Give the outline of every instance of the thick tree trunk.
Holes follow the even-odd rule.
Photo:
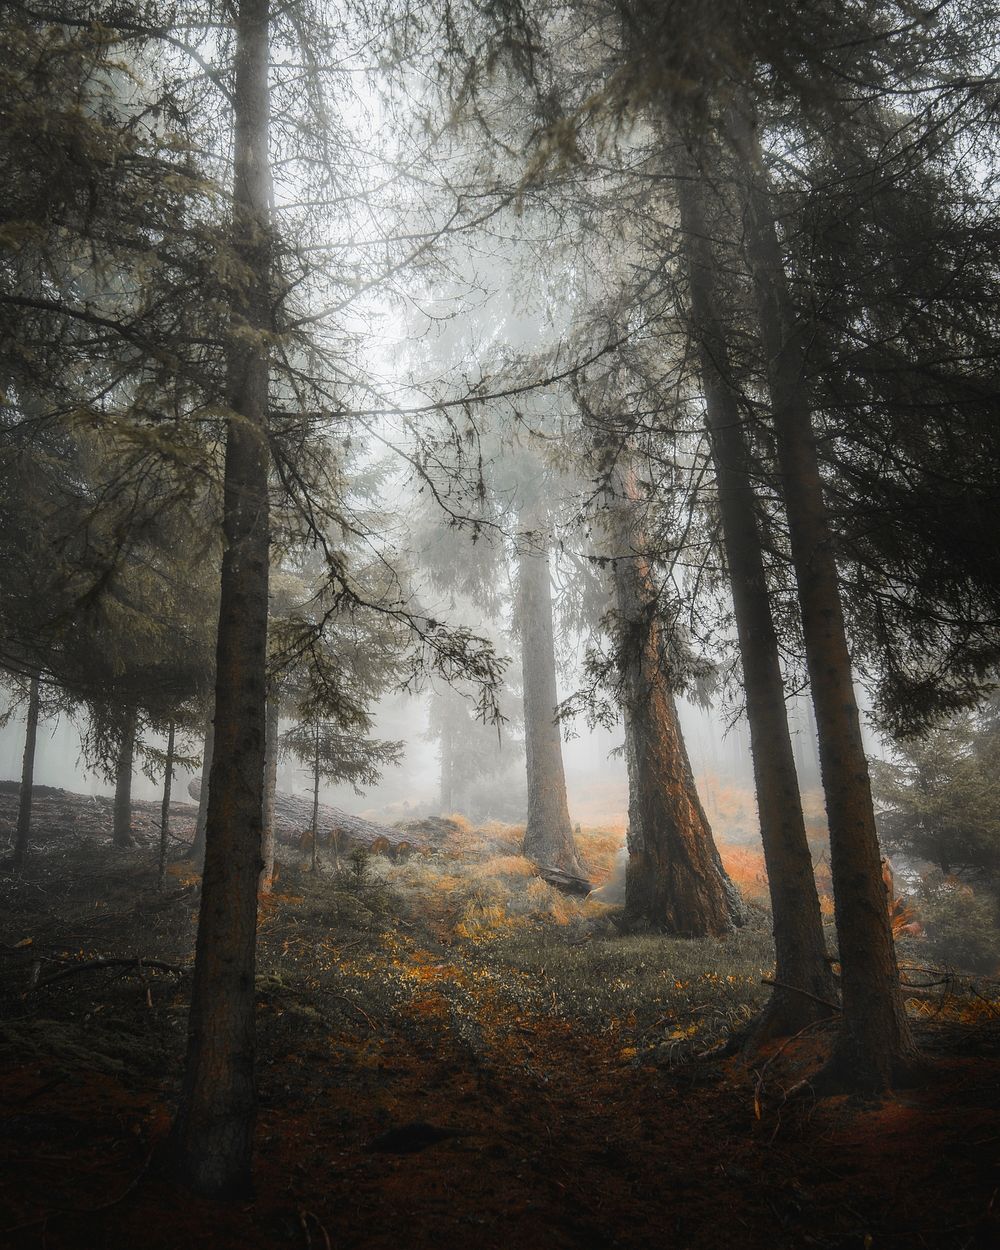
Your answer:
[[[165,883],[168,839],[169,835],[169,815],[174,763],[175,727],[172,720],[169,725],[166,755],[163,794],[161,808],[160,839],[158,873],[158,888],[162,892]]]
[[[40,682],[38,676],[33,676],[30,681],[26,723],[18,813],[13,860],[13,869],[18,872],[22,870],[27,856],[30,834],[34,769],[36,750],[40,695]]]
[[[743,903],[722,866],[707,817],[698,796],[671,689],[669,659],[657,611],[657,598],[649,567],[633,520],[634,492],[630,487],[630,470],[613,474],[617,486],[609,503],[615,594],[619,628],[619,662],[622,679],[629,792],[628,864],[626,874],[625,918],[631,926],[652,927],[674,934],[695,937],[725,934],[746,917]]]
[[[229,419],[227,434],[223,512],[224,546],[218,630],[214,755],[210,780],[206,850],[183,1085],[172,1137],[176,1168],[183,1181],[202,1194],[243,1197],[251,1192],[252,1139],[256,1113],[254,1020],[257,889],[260,872],[265,737],[269,551],[268,498],[268,438],[269,366],[266,336],[272,325],[268,88],[269,0],[240,0],[237,16],[233,102],[235,126],[233,247],[243,266],[244,280],[232,291],[232,331],[227,362]]]
[[[261,853],[263,864],[258,885],[258,893],[263,896],[269,894],[273,888],[275,855],[275,839],[274,818],[278,755],[279,718],[280,714],[277,692],[272,686],[268,692],[266,712],[265,741],[265,756]]]
[[[186,855],[201,869],[204,860],[210,786],[210,778],[214,748],[214,720],[210,719],[207,724],[204,741],[199,802],[194,838]]]
[[[135,709],[128,709],[126,714],[116,767],[116,779],[113,812],[113,845],[122,848],[134,846],[134,841],[131,830],[131,793],[135,743],[137,731],[137,714]]]
[[[522,853],[541,866],[554,868],[581,878],[585,875],[577,854],[569,814],[559,726],[555,720],[557,702],[554,637],[548,553],[522,549],[519,558],[518,621],[521,641],[528,801],[527,821]]]
[[[797,322],[787,287],[766,177],[755,136],[746,119],[733,114],[731,135],[745,185],[744,240],[753,280],[767,369],[778,455],[803,626],[808,671],[817,720],[821,768],[829,825],[843,1004],[842,1025],[823,1082],[876,1091],[889,1086],[913,1067],[916,1051],[904,1007],[882,877],[868,770],[856,700],[830,522],[825,502],[811,412],[804,390],[805,362],[804,329]]]
[[[717,259],[713,254],[704,209],[702,183],[705,171],[686,161],[679,170],[678,191],[696,345],[705,392],[706,420],[717,485],[719,510],[741,656],[761,835],[770,891],[776,962],[775,986],[770,1001],[749,1035],[753,1046],[777,1035],[788,1035],[831,1013],[821,1000],[834,1001],[837,993],[827,955],[810,849],[808,845],[785,701],[784,683],[763,558],[749,451],[739,403],[732,382],[717,290]]]

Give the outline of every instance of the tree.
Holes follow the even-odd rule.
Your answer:
[[[752,1035],[755,1042],[770,1036],[795,1033],[820,1016],[828,1015],[835,991],[827,955],[788,722],[779,645],[768,588],[752,465],[738,385],[734,379],[721,312],[720,261],[712,252],[712,241],[719,233],[710,226],[704,204],[705,188],[717,183],[678,144],[678,197],[694,339],[699,361],[729,584],[733,599],[751,741],[758,811],[770,892],[776,963],[774,992]]]
[[[3,465],[9,485],[18,461],[31,463],[31,437],[41,428],[76,446],[67,413],[85,429],[97,474],[62,474],[63,491],[75,502],[78,482],[96,482],[83,525],[64,525],[62,559],[48,580],[59,592],[42,648],[19,596],[27,577],[3,600],[4,646],[20,663],[42,654],[46,672],[68,671],[65,624],[82,604],[105,611],[109,581],[128,560],[136,530],[171,503],[192,501],[192,483],[217,479],[219,441],[225,444],[221,514],[224,541],[215,674],[215,739],[208,796],[205,868],[185,1078],[171,1145],[177,1171],[193,1188],[218,1194],[242,1192],[248,1186],[253,1120],[253,996],[256,889],[261,848],[270,470],[290,516],[322,555],[327,591],[338,606],[371,607],[325,528],[328,522],[367,541],[373,535],[346,501],[330,429],[346,432],[345,396],[371,398],[362,364],[346,379],[340,334],[332,353],[308,329],[367,290],[353,259],[363,254],[372,286],[383,276],[384,251],[361,245],[345,263],[329,246],[329,224],[288,194],[277,196],[284,242],[276,249],[270,215],[269,138],[283,151],[283,175],[311,177],[309,205],[346,205],[345,214],[387,212],[396,184],[385,179],[379,204],[336,157],[336,126],[325,85],[340,72],[317,55],[317,39],[331,45],[322,14],[302,4],[278,11],[283,39],[306,46],[307,73],[268,55],[272,12],[265,0],[246,0],[237,6],[235,27],[199,6],[94,6],[66,0],[52,22],[19,5],[15,20],[1,29],[17,45],[0,85],[13,98],[16,123],[3,136],[5,170],[21,162],[22,220],[5,226],[0,310],[17,332],[3,379],[12,455]],[[472,632],[414,613],[386,560],[375,609],[409,637],[413,672],[427,668],[495,685],[502,665]],[[87,676],[80,693],[110,708],[148,709],[127,685]],[[39,79],[59,84],[56,121],[24,107],[38,92],[24,80],[23,64]],[[289,642],[293,654],[309,654],[326,627],[330,603]],[[271,86],[285,107],[311,110],[310,123],[269,127]],[[386,242],[390,274],[413,258],[413,235],[405,228]],[[18,541],[28,533],[33,510],[17,497]],[[48,174],[60,163],[70,176],[54,196]],[[418,258],[437,232],[437,222],[424,220]],[[32,504],[50,520],[57,511],[41,491]],[[22,565],[46,568],[25,540]],[[224,137],[232,119],[235,132],[232,167]],[[45,421],[35,421],[29,402],[40,394]],[[193,75],[174,72],[185,57],[197,66]],[[292,294],[299,301],[294,318],[283,307]],[[322,675],[327,691],[334,685],[328,661]],[[30,164],[17,148],[29,137]]]
[[[988,717],[964,713],[923,737],[896,743],[892,759],[872,761],[873,792],[879,805],[878,824],[883,844],[893,853],[934,864],[943,875],[992,884],[1000,871],[1000,807],[996,799],[996,776],[1000,758],[1000,736]]]
[[[176,726],[172,719],[169,724],[164,763],[164,781],[162,794],[159,851],[158,868],[158,887],[162,892],[165,884],[169,829],[169,817],[172,785],[175,762],[175,740]]]
[[[509,430],[490,415],[474,433],[479,480],[464,513],[453,516],[451,525],[443,526],[432,511],[428,514],[434,535],[423,542],[422,563],[432,586],[451,593],[453,609],[457,596],[495,619],[507,609],[501,589],[515,566],[513,597],[509,609],[521,656],[522,696],[527,792],[527,806],[523,853],[543,868],[553,869],[581,882],[587,880],[573,838],[562,754],[561,728],[557,720],[556,645],[550,554],[554,542],[553,523],[560,468],[546,463],[545,450],[552,415],[542,411],[533,424]]]
[[[606,502],[613,549],[612,565],[616,600],[617,652],[621,681],[629,782],[629,859],[626,878],[625,919],[691,937],[725,933],[744,919],[744,907],[720,860],[711,829],[697,793],[681,730],[671,683],[672,664],[659,613],[659,599],[635,519],[636,487],[630,466],[611,475],[621,492]]]
[[[26,715],[25,738],[13,861],[14,871],[22,871],[29,847],[35,755],[40,702],[40,678],[34,674],[30,679]]]
[[[205,860],[183,1086],[172,1135],[177,1170],[198,1192],[232,1196],[249,1193],[256,1096],[254,1080],[254,977],[258,879],[260,872],[266,695],[265,684],[269,555],[268,488],[269,333],[273,325],[268,84],[270,0],[240,0],[235,23],[233,208],[231,245],[242,266],[239,282],[230,290],[231,318],[227,351],[228,419],[223,514],[225,545],[222,564],[216,673],[214,750],[210,777]]]
[[[600,102],[587,95],[575,119],[550,124],[541,147],[547,158],[579,159],[579,122],[606,111],[617,118],[634,113],[634,99],[642,99],[655,124],[676,125],[679,119],[694,133],[722,130],[743,166],[736,180],[744,210],[745,255],[755,294],[753,314],[767,365],[764,381],[772,411],[807,658],[816,703],[832,839],[837,844],[833,869],[845,892],[843,927],[838,916],[845,985],[844,1027],[829,1073],[877,1087],[908,1067],[914,1054],[901,999],[885,908],[877,904],[882,892],[875,827],[854,698],[840,583],[807,393],[803,326],[789,297],[776,233],[774,208],[754,192],[759,166],[749,154],[741,108],[752,111],[784,90],[782,104],[807,97],[803,64],[813,63],[832,84],[838,71],[810,53],[812,21],[829,29],[829,16],[806,7],[805,22],[797,11],[793,25],[767,6],[714,6],[709,17],[704,6],[674,5],[664,9],[640,1],[608,11],[597,5],[592,27],[607,35],[613,21],[620,23],[620,45],[597,39],[600,50],[613,49]],[[895,40],[868,25],[869,15],[836,5],[836,27],[845,36],[845,54],[870,67]]]
[[[459,811],[475,819],[490,812],[504,819],[504,814],[491,808],[500,785],[507,791],[510,781],[509,771],[520,755],[522,744],[511,737],[508,725],[515,714],[513,692],[500,702],[505,722],[493,724],[477,716],[474,692],[468,689],[446,687],[433,689],[430,697],[427,737],[437,742],[440,753],[440,786],[439,809],[443,816]],[[519,797],[517,787],[511,787],[511,811],[518,819],[525,809],[524,796]]]
[[[523,853],[544,868],[551,868],[585,881],[586,875],[577,853],[569,813],[561,747],[561,729],[556,717],[558,702],[556,687],[555,652],[548,547],[549,539],[545,520],[527,519],[527,534],[518,556],[518,582],[516,616],[522,661],[528,801]]]
[[[321,782],[349,782],[359,794],[362,787],[376,784],[385,765],[398,763],[403,746],[402,742],[373,740],[345,732],[328,722],[317,719],[298,723],[281,735],[280,748],[291,754],[308,768],[312,785],[313,799],[310,850],[311,869],[316,872],[318,865],[319,821],[319,794]],[[339,845],[335,845],[336,866],[340,868]]]
[[[742,164],[746,257],[754,282],[788,526],[812,694],[818,727],[821,767],[830,835],[843,1004],[842,1023],[827,1070],[827,1080],[881,1090],[912,1071],[916,1050],[904,1006],[883,884],[867,762],[862,740],[832,532],[829,521],[810,410],[802,389],[804,370],[804,329],[790,301],[765,176],[750,119],[733,111],[730,122],[732,142]]]
[[[113,809],[113,825],[112,842],[115,847],[126,848],[134,845],[131,829],[131,793],[138,722],[137,712],[134,708],[125,707],[120,721],[118,746],[115,763],[115,791]]]

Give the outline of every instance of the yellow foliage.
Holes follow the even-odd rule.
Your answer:
[[[473,868],[471,875],[477,878],[526,877],[533,877],[535,870],[530,860],[520,855],[497,855],[490,858]]]
[[[719,851],[725,868],[731,879],[745,896],[758,902],[766,903],[769,895],[767,875],[762,851],[756,847],[741,845],[737,846],[719,843]]]

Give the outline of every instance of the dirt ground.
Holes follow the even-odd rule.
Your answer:
[[[752,992],[740,1003],[725,943],[712,953],[716,970],[682,970],[679,944],[620,947],[612,929],[583,910],[556,924],[529,915],[507,932],[488,934],[468,917],[498,913],[477,875],[470,895],[467,847],[431,863],[371,873],[365,864],[314,877],[289,862],[260,921],[257,1197],[237,1205],[192,1199],[163,1176],[156,1151],[169,1126],[182,1055],[199,879],[181,860],[172,864],[166,892],[156,892],[151,819],[137,814],[137,850],[112,852],[98,804],[66,797],[38,805],[39,846],[22,878],[0,875],[0,1245],[64,1250],[268,1247],[557,1250],[561,1247],[985,1247],[1000,1244],[998,1114],[1000,1103],[1000,1008],[983,988],[921,1008],[916,1023],[930,1065],[923,1085],[870,1104],[786,1093],[818,1066],[827,1040],[821,1030],[747,1065],[703,1053],[723,1028],[699,1030],[703,1017],[753,1011]],[[670,966],[651,968],[641,985],[608,977],[609,960],[652,960],[663,945]],[[191,808],[174,811],[175,854],[190,834]],[[666,983],[691,1006],[648,987]],[[532,878],[523,889],[541,900]]]

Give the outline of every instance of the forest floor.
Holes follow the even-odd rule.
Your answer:
[[[170,1124],[183,1055],[199,879],[181,859],[171,865],[164,892],[156,891],[153,805],[136,805],[137,848],[118,852],[109,846],[110,805],[65,794],[36,801],[37,846],[23,876],[0,873],[0,1245],[58,1250],[300,1247],[304,1250],[613,1247],[991,1247],[1000,1243],[1000,1006],[993,985],[921,973],[927,988],[910,1002],[929,1063],[925,1083],[874,1103],[786,1094],[818,1066],[828,1038],[820,1029],[747,1064],[712,1052],[762,1001],[771,958],[765,914],[725,941],[691,942],[619,934],[609,908],[560,895],[535,877],[517,853],[515,830],[454,827],[434,855],[395,864],[358,858],[340,871],[306,872],[301,850],[286,847],[276,893],[261,913],[258,982],[259,1088],[255,1199],[233,1204],[191,1199],[161,1172],[157,1150]],[[596,878],[608,871],[620,836],[585,831],[581,843]],[[174,807],[175,855],[190,834],[193,808]],[[0,830],[11,815],[0,800]]]

